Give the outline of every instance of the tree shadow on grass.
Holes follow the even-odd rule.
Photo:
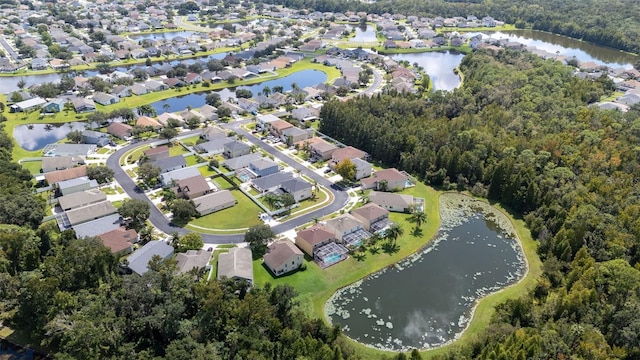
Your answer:
[[[397,244],[394,244],[390,242],[387,242],[383,244],[382,247],[383,252],[389,254],[393,254],[399,252],[400,248]]]
[[[412,233],[413,236],[416,237],[421,237],[423,234],[423,230],[421,228],[415,227],[414,226]]]

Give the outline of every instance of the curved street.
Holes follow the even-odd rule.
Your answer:
[[[348,194],[320,175],[314,172],[270,146],[257,139],[240,127],[240,125],[249,121],[237,121],[226,125],[225,127],[233,130],[237,133],[245,136],[248,141],[259,146],[283,162],[287,164],[331,191],[335,200],[330,204],[322,208],[281,223],[272,228],[276,234],[291,230],[312,220],[316,217],[322,217],[338,211],[345,206],[349,198]],[[131,149],[158,141],[158,139],[152,139],[142,142],[131,144],[116,151],[108,158],[106,163],[114,172],[114,178],[128,195],[133,199],[140,199],[148,202],[150,206],[150,214],[149,221],[158,229],[167,234],[174,232],[184,234],[190,231],[183,228],[174,226],[171,222],[151,201],[144,192],[139,189],[136,184],[120,166],[120,158]],[[201,233],[204,242],[212,244],[235,243],[244,241],[244,234],[232,234],[218,235]],[[182,133],[182,135],[196,134],[198,131]]]

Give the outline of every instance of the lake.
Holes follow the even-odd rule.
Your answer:
[[[497,39],[507,39],[521,43],[530,46],[534,46],[543,50],[565,56],[575,56],[579,61],[586,62],[592,61],[598,64],[608,66],[614,68],[619,67],[632,68],[635,63],[640,60],[637,56],[610,48],[595,45],[570,38],[550,33],[532,30],[523,30],[521,31],[487,32],[483,32],[483,37],[491,37]]]
[[[170,41],[176,37],[180,37],[187,38],[196,33],[195,32],[187,31],[177,31],[173,32],[169,32],[155,33],[144,34],[128,35],[129,38],[135,41],[139,41],[147,39],[160,40],[158,39],[164,40],[168,40]]]
[[[327,76],[324,72],[317,70],[303,70],[294,73],[282,78],[265,81],[254,85],[246,86],[240,86],[236,88],[226,88],[218,91],[222,100],[227,100],[231,98],[235,98],[235,91],[237,88],[250,90],[254,96],[266,86],[272,89],[277,86],[282,86],[285,92],[292,89],[292,84],[296,83],[301,89],[310,86],[314,86],[323,83],[327,80]],[[194,110],[204,105],[206,96],[208,92],[201,92],[172,98],[155,102],[151,104],[158,114],[166,112],[177,112],[185,110],[189,104]],[[169,109],[165,109],[165,104],[169,105]]]
[[[402,262],[335,293],[326,304],[325,311],[332,323],[340,325],[347,336],[368,346],[384,350],[403,351],[413,348],[424,349],[438,347],[449,343],[458,338],[468,325],[475,305],[480,298],[517,282],[526,272],[526,262],[521,248],[508,219],[491,206],[457,194],[446,194],[441,196],[441,227],[434,240],[428,247]],[[406,233],[412,229],[404,229]]]
[[[376,34],[375,28],[371,25],[367,25],[365,30],[363,31],[359,26],[355,27],[356,31],[356,35],[348,40],[351,42],[377,42],[378,40]]]
[[[445,52],[428,52],[418,53],[396,54],[390,55],[394,61],[407,60],[412,66],[415,62],[422,67],[429,76],[433,84],[433,90],[452,90],[456,88],[460,85],[460,79],[458,75],[454,73],[454,69],[460,64],[465,55],[464,54],[447,51]]]
[[[86,123],[82,122],[70,122],[68,123],[46,124],[43,123],[19,125],[14,128],[13,137],[19,146],[26,150],[31,151],[38,150],[44,148],[46,145],[57,142],[65,138],[69,132],[76,130],[84,130]]]

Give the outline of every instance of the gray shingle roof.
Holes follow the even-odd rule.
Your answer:
[[[163,259],[167,259],[173,255],[174,249],[163,241],[151,241],[128,257],[129,268],[138,275],[142,275],[148,271],[148,264],[154,255],[158,255]]]

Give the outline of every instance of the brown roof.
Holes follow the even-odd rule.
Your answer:
[[[315,136],[312,138],[297,142],[296,145],[297,145],[302,148],[305,144],[308,144],[309,146],[325,141],[320,138]]]
[[[324,225],[316,224],[308,228],[297,233],[297,237],[303,240],[312,246],[318,243],[324,242],[324,241],[335,238],[334,232],[329,231]]]
[[[136,125],[141,126],[143,126],[162,127],[162,125],[156,120],[150,117],[144,116],[142,116],[137,119],[136,124]]]
[[[188,196],[194,193],[206,192],[210,189],[208,184],[205,179],[202,175],[195,176],[180,180],[176,183],[181,192]]]
[[[118,253],[131,247],[132,243],[136,242],[138,237],[137,232],[133,229],[128,230],[123,227],[121,227],[103,234],[99,236],[105,246],[111,249],[112,253]]]
[[[373,174],[373,178],[375,178],[377,182],[378,181],[384,180],[391,181],[396,181],[400,180],[405,179],[408,177],[396,169],[394,168],[388,168],[390,169],[385,169],[377,171]]]
[[[113,122],[107,127],[107,131],[108,133],[121,138],[125,137],[129,135],[132,129],[130,125],[122,123],[117,122]]]
[[[374,219],[380,218],[382,216],[388,216],[389,212],[377,204],[371,202],[357,209],[352,211],[352,215],[357,215],[362,218],[370,221]]]
[[[365,152],[355,148],[351,146],[348,146],[344,148],[339,148],[332,153],[332,158],[335,162],[339,162],[345,159],[363,158],[366,154]]]
[[[168,146],[164,145],[162,146],[160,146],[146,150],[145,149],[144,154],[148,156],[151,155],[158,154],[166,151],[167,153],[169,150]]]
[[[45,179],[50,186],[58,182],[72,179],[87,175],[87,165],[82,165],[84,166],[80,166],[63,170],[56,171],[50,172],[45,174]]]
[[[291,241],[287,240],[281,240],[273,243],[269,248],[269,252],[264,255],[264,261],[269,267],[273,269],[277,269],[281,267],[284,263],[288,262],[293,256],[298,255],[303,255],[302,251],[295,246]]]
[[[285,121],[281,120],[276,120],[271,123],[271,127],[276,129],[280,131],[293,127],[293,125]]]

